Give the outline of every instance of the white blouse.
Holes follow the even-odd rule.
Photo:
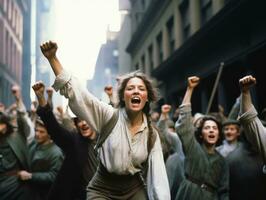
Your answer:
[[[130,126],[125,109],[120,109],[118,121],[108,137],[99,150],[101,162],[109,172],[121,175],[128,174],[134,174],[142,169],[141,164],[148,158],[147,186],[148,194],[150,200],[170,200],[170,193],[167,175],[166,173],[160,141],[158,132],[154,146],[148,157],[147,141],[148,137],[148,132],[147,119],[145,115],[143,123],[138,133],[132,137],[128,127]],[[113,107],[105,103],[100,101],[83,87],[79,84],[77,79],[69,74],[65,71],[57,76],[53,86],[56,91],[60,90],[60,93],[69,99],[69,105],[74,114],[80,118],[86,120],[89,125],[98,133],[101,133],[102,129],[111,118],[115,111]]]

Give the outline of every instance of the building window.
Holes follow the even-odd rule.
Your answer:
[[[167,24],[167,30],[169,38],[169,40],[170,54],[172,54],[174,52],[175,48],[175,40],[174,25],[174,20],[172,16],[168,21]]]
[[[183,0],[181,5],[180,3],[179,6],[181,16],[182,24],[183,41],[187,40],[189,38],[190,34],[190,26],[189,9],[189,1],[187,0]]]
[[[200,1],[201,9],[201,24],[204,25],[212,16],[212,0],[202,0]]]
[[[156,42],[157,40],[158,52],[158,59],[159,63],[157,64],[160,64],[163,60],[163,49],[162,38],[162,34],[161,31],[157,37]]]
[[[153,47],[151,44],[148,49],[149,62],[150,66],[149,66],[152,70],[154,68],[153,53]]]

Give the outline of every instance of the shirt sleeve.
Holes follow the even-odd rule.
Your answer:
[[[183,151],[185,155],[192,154],[194,154],[196,146],[198,147],[198,144],[195,138],[194,133],[195,129],[193,124],[192,121],[191,108],[191,104],[182,104],[179,108],[180,112],[178,120],[175,125],[176,131],[180,137],[180,139],[182,143]]]
[[[17,109],[17,119],[18,129],[19,131],[27,141],[27,144],[30,144],[33,140],[35,136],[34,124],[33,123],[30,119],[26,110],[26,108],[23,102],[21,102],[23,101],[19,102]]]
[[[59,90],[61,95],[62,95],[69,99],[69,105],[74,114],[81,119],[86,121],[96,132],[101,133],[102,128],[111,118],[114,113],[114,108],[111,106],[103,102],[98,99],[93,95],[84,87],[80,85],[78,79],[73,76],[64,71],[57,76],[53,85],[53,88],[57,91]]]
[[[255,147],[258,152],[265,156],[266,156],[266,128],[265,128],[260,120],[257,115],[257,112],[254,106],[252,104],[252,107],[246,112],[241,115],[240,114],[239,120],[244,129],[245,134],[248,141]]]
[[[150,200],[169,200],[171,199],[170,194],[169,184],[167,176],[164,162],[163,157],[160,140],[158,133],[156,139],[156,140],[153,148],[150,153],[148,160],[147,186],[148,194]]]

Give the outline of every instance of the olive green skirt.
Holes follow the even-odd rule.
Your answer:
[[[87,200],[96,200],[94,199],[101,200],[148,200],[147,193],[143,182],[141,178],[139,173],[132,175],[118,175],[113,173],[109,173],[104,166],[100,163],[94,176],[90,182],[87,189]]]

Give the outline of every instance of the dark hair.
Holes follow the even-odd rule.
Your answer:
[[[203,143],[202,132],[203,127],[206,121],[210,120],[215,122],[218,128],[219,133],[219,137],[217,143],[216,141],[216,146],[220,145],[223,139],[222,127],[220,122],[214,117],[209,115],[205,115],[207,116],[204,116],[201,120],[199,127],[196,129],[195,136],[198,142],[201,144]]]
[[[78,123],[82,120],[80,119],[81,118],[76,117],[72,118],[72,119],[74,123],[76,128],[78,128]]]
[[[143,73],[140,72],[140,71],[136,71],[119,77],[118,80],[118,91],[117,89],[118,97],[118,102],[117,106],[121,108],[123,108],[125,107],[125,103],[123,99],[125,89],[129,80],[133,78],[137,78],[141,79],[144,83],[146,87],[148,96],[148,103],[147,101],[143,109],[143,112],[146,114],[147,118],[149,132],[148,141],[148,150],[150,151],[152,147],[151,144],[152,139],[151,138],[154,133],[153,134],[153,129],[150,114],[150,105],[151,103],[156,101],[157,99],[157,90],[153,87],[152,82],[148,77],[148,76]]]
[[[7,128],[6,134],[9,134],[13,132],[14,130],[14,128],[12,124],[11,123],[11,118],[5,114],[4,113],[0,113],[0,123],[2,124],[6,124]]]
[[[144,107],[143,110],[144,113],[149,113],[150,109],[150,102],[155,102],[157,99],[157,92],[155,88],[153,87],[152,82],[145,74],[138,71],[136,71],[119,77],[118,86],[118,91],[117,89],[118,95],[118,104],[117,106],[122,108],[125,107],[125,103],[123,99],[126,86],[129,80],[133,78],[137,78],[141,79],[144,83],[147,89],[148,97],[148,101]]]

